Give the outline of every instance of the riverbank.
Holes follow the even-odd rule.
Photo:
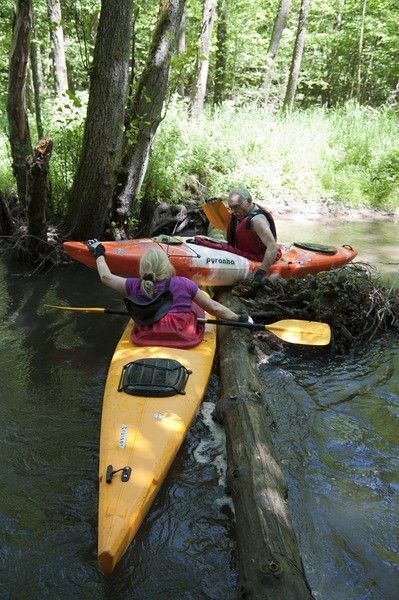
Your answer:
[[[278,219],[279,216],[289,217],[303,221],[313,220],[327,222],[336,221],[363,221],[388,220],[399,221],[399,208],[392,210],[377,209],[370,206],[354,207],[348,204],[329,199],[303,198],[288,193],[280,197],[276,197],[266,193],[263,200],[255,200],[258,204],[272,212],[273,216]]]

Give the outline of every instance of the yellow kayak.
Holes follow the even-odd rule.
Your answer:
[[[129,339],[133,321],[129,321],[112,357],[104,393],[101,428],[99,467],[98,550],[99,566],[105,574],[111,573],[137,532],[178,451],[202,400],[208,384],[216,348],[216,331],[214,325],[206,325],[204,339],[198,346],[188,349],[135,346]]]

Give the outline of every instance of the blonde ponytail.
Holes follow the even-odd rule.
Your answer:
[[[141,289],[148,297],[153,298],[155,294],[155,282],[169,278],[176,273],[171,264],[167,255],[161,248],[155,247],[150,247],[143,255],[140,261],[140,269]]]

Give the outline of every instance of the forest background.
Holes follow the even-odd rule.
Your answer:
[[[284,203],[285,198],[331,200],[358,206],[370,206],[394,211],[399,205],[399,144],[398,140],[399,62],[398,4],[396,0],[211,0],[39,0],[0,0],[0,234],[11,239],[26,237],[30,251],[51,243],[50,229],[56,225],[65,237],[82,238],[145,233],[158,201],[177,203],[190,199],[224,194],[234,187],[248,187],[257,199]]]

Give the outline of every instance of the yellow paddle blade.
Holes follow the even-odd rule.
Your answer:
[[[68,311],[82,312],[89,313],[102,313],[106,312],[106,308],[96,307],[75,307],[63,306],[59,305],[45,304],[44,306],[48,308],[52,308],[57,309]]]
[[[221,199],[216,199],[202,205],[201,208],[206,215],[211,224],[218,229],[226,231],[230,220],[230,212],[224,204]]]
[[[329,345],[331,338],[331,330],[329,324],[313,321],[309,321],[290,319],[282,320],[269,325],[265,325],[265,329],[275,334],[276,336],[285,341],[296,344],[311,345]]]

